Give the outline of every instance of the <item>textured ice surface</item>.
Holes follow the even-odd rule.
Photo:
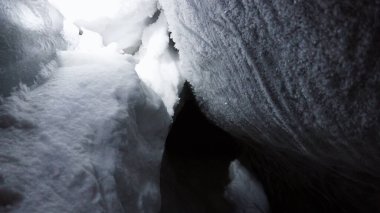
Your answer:
[[[164,143],[170,122],[170,118],[160,97],[141,82],[134,70],[135,62],[131,55],[120,55],[114,46],[102,47],[100,36],[86,30],[83,36],[78,37],[78,47],[73,50],[60,52],[58,59],[60,66],[48,82],[31,91],[26,87],[20,92],[6,99],[0,107],[0,212],[6,211],[17,212],[134,212],[157,212],[160,206],[159,185],[159,171]],[[86,45],[87,40],[91,40],[92,45]]]
[[[327,206],[346,211],[367,212],[369,208],[378,209],[376,202],[380,186],[379,154],[380,150],[380,58],[379,15],[380,5],[378,1],[335,0],[299,1],[276,1],[256,0],[252,1],[230,0],[213,1],[193,0],[160,0],[169,24],[169,28],[180,54],[181,69],[193,86],[200,106],[207,116],[224,129],[250,143],[258,154],[252,163],[260,169],[262,180],[268,181],[266,184],[272,200],[288,206],[286,194],[293,190],[293,186],[299,187],[296,194],[305,202],[292,203],[304,207],[313,202],[317,203],[320,208]],[[273,181],[284,187],[282,195],[273,185]],[[277,205],[278,211],[283,212],[281,206]],[[351,192],[345,194],[342,189]]]
[[[40,83],[47,78],[50,74],[53,64],[46,67],[45,65],[55,58],[57,48],[64,48],[64,43],[61,36],[62,26],[62,16],[44,0],[37,0],[33,1],[23,0],[1,0],[0,3],[0,96],[9,95],[12,90],[18,87],[20,83],[31,85],[35,82]]]
[[[379,83],[380,79],[379,64],[380,51],[376,51],[379,44],[377,33],[379,22],[375,22],[376,6],[374,2],[370,3],[352,2],[348,4],[320,1],[312,3],[297,1],[287,3],[259,1],[186,1],[160,0],[168,18],[169,26],[178,47],[183,65],[205,112],[225,128],[237,134],[247,136],[260,142],[270,142],[277,145],[303,151],[312,149],[314,143],[321,141],[338,145],[363,141],[376,141],[380,139],[379,130]]]

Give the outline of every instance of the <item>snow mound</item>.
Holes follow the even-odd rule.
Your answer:
[[[253,176],[249,172],[246,168],[245,169],[237,159],[230,164],[229,170],[231,182],[227,187],[225,194],[226,198],[230,200],[236,207],[236,213],[253,212],[262,213],[269,212],[269,204],[266,195],[262,186],[260,182]]]

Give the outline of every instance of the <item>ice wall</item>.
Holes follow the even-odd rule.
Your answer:
[[[20,83],[31,85],[35,82],[40,83],[47,78],[50,74],[53,63],[46,67],[45,65],[55,58],[57,48],[64,48],[65,46],[61,36],[62,26],[62,16],[44,0],[29,1],[25,0],[2,0],[0,3],[0,96],[9,95],[13,88],[18,87]]]
[[[272,202],[280,212],[284,212],[285,207],[304,208],[308,206],[316,212],[329,210],[361,212],[376,210],[374,199],[378,198],[380,172],[379,168],[380,138],[379,127],[380,82],[379,19],[379,10],[380,6],[378,1],[275,1],[254,1],[224,0],[220,1],[182,0],[160,0],[168,21],[170,30],[180,54],[181,68],[193,86],[200,105],[204,113],[218,125],[249,143],[257,152],[251,155],[262,179]],[[290,212],[304,212],[310,209],[294,209]],[[303,200],[297,203],[296,198],[290,198],[299,196]],[[343,193],[343,188],[349,190],[351,194]],[[293,191],[296,196],[286,196]],[[296,190],[293,186],[300,186]],[[285,188],[279,191],[280,186]]]

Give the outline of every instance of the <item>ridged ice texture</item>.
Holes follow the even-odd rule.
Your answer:
[[[51,61],[55,57],[57,48],[64,48],[64,43],[61,36],[62,26],[62,16],[48,4],[46,0],[37,0],[33,1],[23,0],[2,0],[0,3],[0,95],[9,95],[13,88],[18,86],[21,83],[31,85],[36,81],[40,81],[47,77],[48,72],[40,73],[44,65]]]
[[[168,17],[169,26],[180,53],[183,68],[187,70],[187,75],[194,88],[203,111],[211,118],[226,130],[261,143],[270,143],[276,146],[303,152],[323,152],[322,148],[317,148],[319,143],[329,144],[329,148],[349,147],[358,144],[360,148],[378,147],[380,122],[380,57],[379,18],[376,12],[380,6],[373,1],[342,3],[338,1],[288,1],[283,3],[266,1],[182,1],[162,0],[161,3]]]
[[[313,178],[323,178],[327,173],[354,180],[354,184],[346,182],[351,186],[365,185],[369,187],[379,186],[380,126],[380,30],[380,1],[350,1],[328,0],[308,1],[304,0],[278,1],[254,0],[250,1],[232,0],[209,1],[197,0],[161,0],[173,38],[180,53],[181,66],[194,88],[197,99],[203,112],[216,123],[227,131],[248,141],[253,145],[259,144],[274,152],[281,151],[284,159],[278,159],[285,171],[288,165],[296,165],[293,161],[310,166],[318,162],[326,173],[314,174]],[[353,191],[351,197],[361,197],[357,195]],[[369,178],[362,182],[363,177]],[[304,157],[310,161],[303,161]],[[373,185],[375,179],[377,184]]]

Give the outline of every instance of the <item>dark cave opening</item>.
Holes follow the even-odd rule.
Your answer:
[[[369,178],[364,174],[351,174],[349,168],[345,170],[344,165],[340,165],[336,162],[321,162],[304,155],[287,150],[283,150],[267,145],[243,141],[235,138],[207,120],[198,107],[191,90],[191,86],[186,82],[181,96],[181,100],[174,117],[174,121],[166,141],[166,145],[161,167],[161,196],[162,202],[161,213],[188,212],[234,212],[235,206],[224,197],[225,188],[229,183],[228,167],[233,160],[237,159],[262,183],[269,202],[271,213],[302,212],[328,213],[333,212],[351,213],[378,212],[379,209],[374,199],[378,199],[376,189],[373,184],[379,184],[376,180]],[[362,182],[355,182],[345,177],[351,177]],[[329,164],[336,165],[333,169]]]
[[[229,201],[224,198],[224,191],[229,182],[229,176],[228,169],[231,161],[237,157],[239,148],[232,137],[228,134],[208,121],[200,111],[192,94],[189,84],[186,83],[181,96],[181,110],[177,112],[172,126],[166,141],[166,145],[161,167],[161,196],[162,202],[161,213],[181,212],[198,213],[221,212],[233,212],[233,206]]]

